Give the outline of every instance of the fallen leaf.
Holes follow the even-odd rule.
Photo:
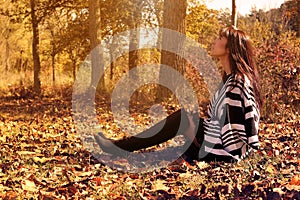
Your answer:
[[[198,162],[196,163],[199,169],[204,169],[209,167],[210,165],[206,162]]]
[[[93,179],[96,183],[96,186],[100,186],[101,184],[101,177],[96,177]]]
[[[293,177],[292,178],[290,182],[290,185],[296,185],[300,186],[300,175],[298,174]]]
[[[42,157],[43,158],[38,157],[34,157],[33,160],[35,163],[39,163],[43,164],[49,161],[50,160],[52,160],[50,158]]]
[[[170,188],[165,185],[164,186],[165,181],[158,179],[160,180],[156,180],[152,185],[153,190],[158,191],[156,190],[161,190],[168,191]]]
[[[267,172],[271,174],[277,173],[277,171],[275,167],[271,164],[270,163],[266,169],[266,173]]]
[[[13,192],[14,191],[10,191],[8,192],[7,192],[3,198],[3,200],[16,200],[17,198],[17,193]],[[0,197],[2,197],[1,195]]]
[[[36,186],[34,182],[29,180],[25,180],[23,181],[22,182],[22,189],[27,191],[36,192],[37,190]]]
[[[36,155],[36,152],[28,151],[17,151],[16,153],[20,155]]]

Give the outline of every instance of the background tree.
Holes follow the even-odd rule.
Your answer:
[[[101,24],[101,1],[97,0],[96,1],[92,0],[89,0],[89,34],[91,54],[91,63],[92,68],[91,73],[91,87],[97,88],[98,83],[97,81],[100,74],[103,74],[104,69],[101,65],[103,62],[103,55],[101,50],[98,45],[101,39],[101,28],[100,30]],[[100,78],[100,87],[102,91],[104,88],[104,78]]]
[[[40,62],[39,45],[39,21],[37,18],[36,9],[36,5],[35,0],[30,0],[30,8],[31,20],[33,37],[32,42],[32,53],[34,65],[34,91],[38,94],[40,94],[41,90],[40,70],[41,68]]]
[[[24,1],[20,1],[16,2],[16,1],[11,2],[10,8],[6,8],[1,11],[4,15],[8,16],[12,22],[17,23],[23,23],[26,27],[32,31],[32,53],[34,73],[33,90],[39,95],[41,91],[41,82],[40,78],[41,66],[40,53],[41,55],[40,48],[40,35],[39,30],[41,26],[45,21],[57,8],[62,7],[67,7],[73,4],[67,1],[58,1],[36,0],[30,0],[30,2]]]
[[[76,71],[76,67],[80,58],[81,62],[87,53],[88,37],[88,27],[85,25],[88,24],[88,20],[87,1],[73,2],[74,4],[64,7],[57,8],[45,21],[41,27],[41,31],[44,33],[42,37],[41,51],[44,52],[43,55],[47,63],[51,63],[52,79],[54,84],[56,79],[55,72],[55,68],[56,64],[62,66],[67,71],[72,71],[73,79],[75,79]],[[75,61],[71,59],[72,61],[70,70],[68,62],[60,58],[64,57],[64,54],[69,54],[69,57],[76,57]],[[76,56],[73,56],[68,53],[75,52],[73,51],[77,50]],[[46,69],[47,65],[48,64],[44,64]],[[62,60],[59,63],[58,60]],[[74,62],[76,64],[74,67]],[[62,64],[61,62],[65,62]]]
[[[297,6],[298,14],[298,23],[297,30],[298,28],[297,35],[300,39],[300,0],[297,0],[297,2],[298,8]]]
[[[186,33],[186,25],[185,21],[187,9],[187,0],[164,0],[163,19],[163,28],[168,29],[184,34]],[[161,64],[174,68],[178,72],[184,74],[184,60],[178,56],[170,52],[162,50],[161,55]],[[184,37],[179,38],[175,36],[174,37],[169,34],[165,30],[162,33],[162,49],[172,49],[179,53],[183,50]],[[161,68],[159,77],[161,84],[165,80],[171,81],[172,86],[176,86],[176,78],[168,77],[170,74],[165,68]],[[162,87],[159,89],[158,98],[161,99],[167,97],[172,93],[166,88]]]
[[[282,23],[284,24],[284,28],[288,30],[290,30],[297,31],[298,15],[299,1],[297,0],[290,0],[286,1],[281,5],[280,10],[282,13]]]
[[[79,9],[76,11],[72,10],[74,12],[69,14],[68,19],[72,18],[72,14],[77,17],[72,19],[74,20],[69,20],[66,27],[65,28],[60,38],[61,44],[62,45],[64,45],[64,52],[66,52],[68,56],[69,60],[65,65],[67,66],[71,65],[70,71],[72,71],[72,76],[74,81],[76,77],[76,75],[77,69],[79,65],[86,57],[90,52],[90,43],[88,39],[89,37],[89,27],[87,26],[89,19],[89,14],[87,10],[88,9]],[[75,15],[74,14],[75,11]]]
[[[218,32],[220,28],[220,24],[218,18],[218,11],[210,9],[209,9],[204,5],[200,4],[190,8],[189,13],[186,18],[186,27],[187,35],[192,38],[198,42],[203,46],[201,47],[207,48],[211,43],[214,38]]]
[[[41,68],[39,72],[43,87],[49,86],[48,78],[57,76],[57,86],[60,79],[72,86],[79,65],[89,53],[91,48],[91,43],[97,44],[101,40],[106,42],[112,62],[110,69],[100,81],[106,81],[105,89],[112,90],[114,86],[129,69],[141,63],[161,63],[173,67],[178,71],[184,72],[184,65],[176,56],[160,50],[167,46],[180,50],[180,44],[172,44],[171,38],[167,38],[162,33],[158,33],[157,49],[153,50],[146,49],[141,50],[138,58],[129,54],[123,55],[119,58],[114,57],[117,50],[140,47],[137,42],[139,37],[132,35],[130,44],[127,36],[117,38],[112,36],[135,27],[144,26],[148,28],[164,27],[188,35],[196,40],[209,51],[208,47],[210,42],[219,29],[219,24],[230,25],[233,14],[229,11],[216,11],[207,9],[198,2],[187,0],[189,10],[186,11],[185,1],[163,1],[145,0],[141,1],[131,0],[117,0],[113,1],[99,0],[100,7],[96,14],[101,12],[101,18],[96,17],[99,22],[98,26],[98,41],[92,42],[89,35],[89,24],[94,25],[96,23],[89,23],[89,7],[88,0],[83,1],[75,0],[71,2],[65,1],[34,0],[35,6],[35,12],[38,24],[39,38],[38,50]],[[271,113],[276,112],[274,102],[279,102],[284,105],[295,101],[296,97],[294,84],[297,79],[297,67],[299,63],[296,55],[299,47],[299,39],[295,38],[298,30],[298,0],[285,1],[280,8],[267,11],[253,9],[250,15],[239,16],[237,20],[239,27],[249,33],[257,49],[257,56],[262,77],[263,88],[267,104],[267,110],[275,109]],[[8,74],[0,80],[6,80],[13,75],[17,81],[13,82],[11,77],[9,82],[19,86],[32,88],[34,69],[32,51],[32,25],[30,1],[10,1],[0,0],[1,4],[0,11],[0,33],[3,40],[0,40],[0,69]],[[169,79],[160,73],[160,79]],[[150,86],[150,93],[154,91],[155,86]],[[140,78],[147,77],[143,73]],[[140,21],[136,19],[139,14]],[[185,19],[185,25],[181,22]]]
[[[129,17],[129,22],[130,34],[129,39],[130,37],[129,46],[129,70],[131,70],[138,65],[139,55],[139,48],[140,40],[139,31],[137,31],[141,23],[143,1],[137,0],[131,0],[130,3],[131,3]],[[139,77],[132,73],[130,73],[131,77],[131,81],[132,80],[136,81]]]
[[[236,5],[236,1],[234,0],[232,0],[232,11],[231,22],[232,20],[231,24],[235,26],[237,26],[237,14]]]

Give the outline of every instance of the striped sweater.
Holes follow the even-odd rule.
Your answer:
[[[208,118],[204,120],[203,126],[204,128],[204,138],[199,154],[199,159],[209,161],[224,161],[229,162],[234,161],[238,161],[246,157],[253,149],[257,149],[259,147],[258,134],[258,126],[260,114],[257,106],[249,79],[245,76],[244,81],[239,75],[229,75],[225,82],[218,90],[210,102],[210,106],[208,112]]]

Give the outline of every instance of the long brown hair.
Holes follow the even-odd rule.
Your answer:
[[[246,75],[250,81],[252,85],[255,99],[258,104],[260,109],[262,108],[263,100],[261,93],[259,77],[254,54],[254,49],[251,41],[248,35],[244,31],[240,30],[233,26],[224,28],[220,31],[219,36],[227,38],[227,43],[226,47],[229,49],[230,53],[229,57],[231,70],[232,73],[240,75],[243,79],[244,75]]]

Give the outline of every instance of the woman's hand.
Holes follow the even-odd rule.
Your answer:
[[[200,147],[200,145],[195,137],[195,129],[196,127],[194,123],[193,118],[191,115],[187,115],[189,122],[189,127],[184,133],[185,137],[191,141],[193,141],[194,144],[198,147]]]

